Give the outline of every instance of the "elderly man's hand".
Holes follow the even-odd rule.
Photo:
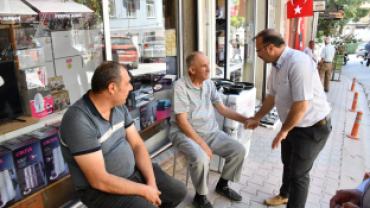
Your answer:
[[[252,117],[248,119],[244,122],[244,129],[252,129],[254,130],[256,128],[260,125],[260,122],[254,119],[256,118]]]
[[[356,189],[347,189],[343,190],[339,190],[335,196],[334,195],[330,201],[330,208],[343,208],[341,207],[348,208],[355,208],[360,206],[360,204],[362,196],[362,192]]]
[[[213,157],[213,156],[212,152],[208,145],[207,145],[203,140],[201,144],[200,142],[200,147],[204,150],[210,159],[211,161]]]
[[[143,198],[147,200],[155,206],[159,207],[161,204],[162,203],[159,197],[159,195],[162,193],[159,190],[151,186],[147,185],[145,191],[142,196]]]

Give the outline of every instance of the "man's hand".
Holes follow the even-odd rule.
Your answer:
[[[147,185],[145,191],[142,196],[143,198],[147,200],[154,205],[158,207],[161,205],[161,201],[159,197],[159,196],[161,193],[158,189],[154,188],[151,186]]]
[[[355,208],[360,206],[360,204],[362,196],[362,192],[356,189],[347,189],[343,190],[339,190],[335,196],[334,195],[330,201],[330,208],[343,208],[341,207],[348,208]]]
[[[283,139],[286,139],[286,137],[288,133],[289,132],[286,132],[280,131],[276,136],[273,141],[272,144],[272,149],[274,149],[278,147],[279,147],[280,144]]]
[[[208,145],[203,141],[202,142],[200,145],[200,146],[206,153],[210,159],[211,161],[213,157],[213,156],[212,152]]]
[[[260,122],[256,120],[252,117],[252,118],[247,119],[244,123],[244,129],[253,129],[253,130],[259,126],[260,124]]]

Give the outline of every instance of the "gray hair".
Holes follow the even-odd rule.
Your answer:
[[[326,37],[325,39],[325,43],[329,44],[331,40],[331,38],[330,37]]]
[[[108,88],[109,84],[113,82],[118,86],[120,86],[121,80],[121,69],[123,68],[125,69],[122,65],[116,62],[110,61],[106,61],[102,63],[97,67],[91,80],[91,88],[92,92],[97,94]]]
[[[193,52],[189,55],[187,56],[186,61],[186,65],[189,70],[190,66],[191,68],[193,64],[196,56],[200,54],[202,54],[204,53],[199,51],[195,51]]]
[[[285,42],[283,38],[279,32],[273,29],[266,29],[256,34],[258,35],[253,38],[254,42],[258,37],[262,37],[262,44],[266,46],[272,44],[276,47],[278,47],[278,49],[281,45],[285,44]]]

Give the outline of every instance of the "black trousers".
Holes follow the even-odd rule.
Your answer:
[[[329,118],[326,124],[320,127],[294,128],[289,132],[285,140],[281,141],[281,152],[282,162],[284,166],[282,181],[283,181],[280,191],[280,195],[284,198],[289,198],[287,208],[304,208],[306,203],[310,180],[310,176],[309,174],[312,168],[314,162],[320,152],[324,147],[331,131],[331,121]]]
[[[82,202],[89,208],[154,208],[156,207],[145,199],[137,195],[117,195],[111,194],[92,188],[82,190],[78,190],[78,194]],[[153,168],[156,181],[158,189],[161,193],[160,198],[163,204],[159,207],[170,208],[175,207],[182,202],[186,195],[187,191],[186,187],[184,183],[175,179],[162,171],[158,164],[153,163]],[[138,183],[144,184],[146,183],[140,172],[136,168],[134,173],[127,179]]]

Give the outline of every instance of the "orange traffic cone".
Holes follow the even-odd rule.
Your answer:
[[[363,114],[364,113],[360,111],[358,112],[357,113],[357,114],[354,125],[352,130],[351,135],[347,135],[347,137],[354,139],[360,139],[357,136],[358,131],[361,121]]]
[[[354,92],[356,80],[356,78],[353,78],[353,81],[352,86],[350,91]]]
[[[350,108],[349,111],[353,112],[357,112],[356,108],[357,106],[358,92],[355,92],[353,102],[351,110]]]

